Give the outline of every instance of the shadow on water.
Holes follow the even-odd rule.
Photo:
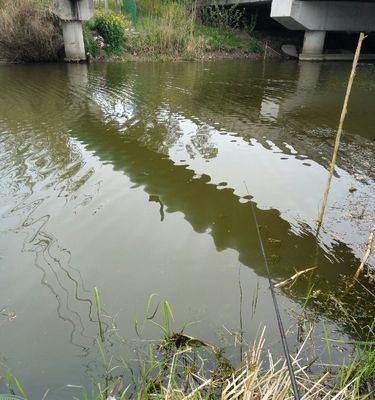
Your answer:
[[[105,135],[99,121],[91,120],[90,127],[85,120],[84,125],[74,127],[74,131],[79,132],[76,137],[81,141],[103,161],[110,162],[116,170],[122,170],[136,186],[141,186],[149,195],[157,196],[165,206],[167,213],[181,212],[197,233],[208,232],[212,237],[218,251],[233,249],[238,251],[240,262],[250,267],[260,276],[265,276],[264,262],[261,257],[254,222],[251,217],[249,203],[240,203],[238,196],[234,195],[233,190],[228,188],[220,189],[217,185],[210,183],[210,176],[204,175],[199,177],[186,166],[173,164],[167,157],[148,149],[137,141],[130,140],[118,134],[117,129],[105,125]],[[313,280],[315,287],[340,299],[346,305],[348,314],[354,318],[347,321],[347,315],[337,316],[337,309],[328,309],[322,305],[317,311],[325,314],[334,320],[341,319],[345,330],[355,337],[361,336],[361,331],[356,331],[353,320],[357,321],[360,327],[371,322],[372,314],[368,307],[372,302],[372,296],[363,292],[360,286],[354,287],[349,293],[345,293],[346,285],[353,275],[353,267],[359,263],[351,251],[344,243],[336,242],[329,255],[318,246],[318,263],[316,256],[317,245],[315,236],[307,232],[301,235],[291,233],[290,224],[281,218],[277,210],[262,210],[257,208],[257,218],[266,243],[267,253],[271,260],[271,272],[274,280],[284,280],[293,274],[295,270],[303,270],[312,266],[318,266]],[[293,286],[293,291],[287,293],[293,295],[294,300],[303,302],[309,290],[308,282],[302,281]],[[143,131],[144,126],[138,124],[130,129]]]

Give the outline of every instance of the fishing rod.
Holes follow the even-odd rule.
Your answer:
[[[285,333],[275,292],[266,255],[261,234],[260,231],[253,202],[251,200],[251,207],[254,220],[257,232],[257,234],[268,277],[269,286],[271,293],[277,321],[280,335],[282,343],[283,349],[287,364],[290,379],[292,388],[294,395],[295,400],[300,400],[300,395],[295,375],[293,368]],[[248,196],[249,192],[246,184],[244,181]]]

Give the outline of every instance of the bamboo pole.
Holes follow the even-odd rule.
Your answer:
[[[349,79],[346,92],[337,133],[331,162],[330,167],[328,178],[324,194],[322,205],[319,216],[318,222],[317,235],[323,223],[324,216],[326,209],[331,183],[332,178],[336,164],[336,160],[341,138],[343,126],[347,112],[350,95],[354,79],[363,41],[366,37],[364,33],[360,33],[356,51],[355,54]]]

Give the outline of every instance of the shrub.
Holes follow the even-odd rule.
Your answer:
[[[63,41],[58,21],[49,8],[49,1],[35,0],[0,0],[0,52],[1,56],[10,61],[19,62],[32,62],[56,60],[63,55]]]
[[[106,12],[98,12],[95,17],[95,22],[94,26],[97,31],[103,36],[105,43],[105,49],[107,53],[121,54],[124,40],[125,29],[128,29],[131,25],[131,21],[123,15],[116,15],[112,13]]]

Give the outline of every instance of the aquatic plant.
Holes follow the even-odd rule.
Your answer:
[[[101,317],[101,300],[99,291],[97,287],[95,287],[94,290],[94,297],[96,308],[98,321],[100,338],[101,338],[102,342],[104,342],[104,331],[102,322]]]

